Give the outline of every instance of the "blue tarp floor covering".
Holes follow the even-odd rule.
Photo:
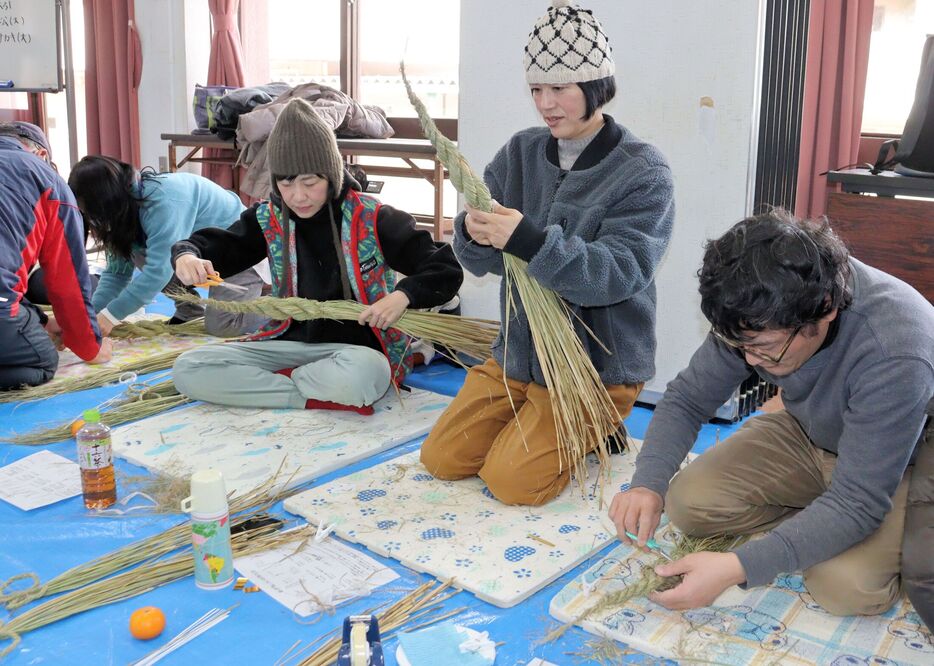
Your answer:
[[[340,626],[343,617],[400,597],[429,578],[411,571],[395,561],[369,552],[370,556],[394,569],[401,578],[330,615],[325,614],[302,621],[264,593],[246,594],[229,589],[211,592],[197,589],[189,577],[132,599],[90,611],[25,634],[21,645],[3,661],[12,665],[128,664],[155,649],[211,609],[237,606],[225,621],[168,656],[162,664],[272,664],[297,641],[308,642]],[[85,511],[80,496],[29,512],[0,501],[0,582],[22,572],[34,572],[44,581],[69,568],[183,521],[182,514],[162,516],[132,514],[118,518],[94,517]],[[613,546],[608,546],[522,603],[510,609],[499,609],[464,592],[445,602],[447,608],[469,607],[456,621],[488,633],[492,640],[503,643],[497,650],[496,665],[524,664],[537,656],[560,665],[588,663],[586,644],[593,638],[575,627],[558,641],[545,645],[537,644],[555,623],[548,615],[548,604],[555,593]],[[30,404],[0,404],[0,466],[36,452],[38,448],[12,445],[1,440],[6,433],[26,431],[41,423],[71,419],[119,392],[116,387],[104,387]],[[463,382],[464,371],[442,362],[417,370],[409,384],[452,396]],[[167,628],[160,638],[145,643],[131,637],[127,627],[131,611],[146,605],[158,606],[167,614]],[[421,438],[320,478],[314,483],[321,484],[419,448]],[[703,427],[694,449],[698,453],[733,432],[739,425],[707,425]],[[638,406],[625,422],[630,435],[641,439],[653,412]],[[74,439],[42,447],[75,461]],[[143,475],[147,471],[119,459],[116,464],[119,475]],[[387,642],[387,664],[395,664],[395,639]],[[167,312],[168,304],[162,296],[152,311]],[[625,656],[625,662],[646,663],[645,655]],[[279,504],[273,512],[290,518]],[[9,617],[0,608],[0,623]],[[9,642],[1,640],[0,650]]]

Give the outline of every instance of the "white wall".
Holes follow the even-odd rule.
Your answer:
[[[136,20],[142,45],[143,61],[142,77],[139,92],[141,151],[141,164],[160,168],[159,158],[167,156],[167,143],[159,138],[162,133],[185,133],[194,128],[191,103],[195,83],[205,83],[210,49],[210,14],[205,0],[135,0]],[[192,165],[189,169],[197,171],[199,167]]]
[[[617,64],[618,95],[607,111],[640,137],[657,145],[668,158],[674,176],[677,213],[672,241],[658,273],[657,378],[647,384],[644,397],[654,398],[687,362],[709,328],[699,309],[695,273],[701,262],[703,240],[720,234],[750,210],[749,183],[755,172],[754,155],[760,43],[760,3],[749,0],[654,0],[584,0],[607,31]],[[522,67],[523,48],[534,21],[548,8],[546,0],[471,0],[461,4],[461,36],[459,145],[470,163],[479,171],[516,130],[541,123],[530,100]],[[498,317],[498,297],[496,281],[470,278],[462,291],[465,314]],[[701,131],[700,99],[712,97],[714,108],[709,131]]]

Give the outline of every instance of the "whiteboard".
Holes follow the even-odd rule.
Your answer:
[[[0,91],[44,91],[57,92],[63,89],[61,58],[61,0],[0,0],[0,82],[13,82],[13,87],[3,86]]]
[[[751,211],[758,128],[758,99],[762,54],[762,0],[582,0],[582,4],[601,21],[609,37],[617,66],[617,96],[606,111],[642,139],[654,144],[667,156],[674,178],[676,217],[670,245],[657,273],[656,376],[647,383],[639,400],[653,403],[688,361],[710,328],[701,312],[696,273],[701,264],[704,239],[717,237]],[[471,165],[479,171],[512,134],[525,127],[542,125],[529,95],[522,64],[523,48],[534,22],[549,6],[546,0],[473,0],[461,3],[461,35],[459,145]],[[498,279],[467,276],[461,292],[463,315],[498,317]]]

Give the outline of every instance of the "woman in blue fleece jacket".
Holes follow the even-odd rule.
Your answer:
[[[115,324],[147,304],[161,291],[187,289],[175,279],[171,259],[171,245],[204,228],[229,228],[245,208],[237,195],[200,176],[183,172],[159,174],[145,170],[139,173],[130,165],[107,156],[87,156],[78,162],[71,172],[68,182],[94,239],[103,245],[107,256],[107,265],[91,300],[102,331],[106,336]],[[258,329],[262,321],[244,323],[210,312],[206,322],[209,334],[234,335]],[[170,323],[180,323],[204,315],[204,308],[195,304],[176,303],[176,312]],[[263,281],[252,268],[226,281],[248,287],[258,297]],[[134,266],[140,269],[140,274],[133,278]],[[212,292],[213,297],[224,297]]]
[[[671,173],[661,153],[601,112],[615,94],[614,65],[604,32],[590,12],[557,0],[532,30],[526,52],[526,72],[532,98],[546,125],[519,132],[500,150],[486,170],[484,179],[496,201],[492,214],[470,208],[455,220],[454,249],[462,266],[476,275],[503,274],[503,252],[528,262],[528,273],[545,287],[556,292],[573,311],[578,334],[622,419],[628,415],[644,382],[654,374],[656,298],[654,276],[669,239],[674,215]],[[500,298],[503,331],[493,346],[493,359],[470,370],[463,387],[423,444],[420,458],[430,473],[445,480],[479,475],[496,498],[507,504],[540,505],[555,497],[569,484],[570,470],[560,461],[550,396],[532,343],[528,320],[516,296],[517,309],[507,323],[505,309],[508,294],[504,280]],[[587,329],[606,347],[594,341]]]

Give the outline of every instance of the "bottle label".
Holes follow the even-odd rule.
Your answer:
[[[95,470],[109,467],[112,463],[112,446],[109,438],[93,440],[79,440],[77,444],[78,452],[78,462],[81,469],[86,470]]]
[[[234,579],[233,559],[230,541],[230,527],[228,513],[220,516],[208,517],[192,514],[192,537],[194,556],[194,572],[196,584],[204,589],[218,589],[226,586]]]

